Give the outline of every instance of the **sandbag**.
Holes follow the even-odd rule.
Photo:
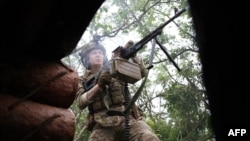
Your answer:
[[[0,92],[4,92],[21,98],[27,97],[27,99],[33,100],[41,103],[64,108],[69,108],[73,102],[77,91],[78,85],[78,73],[72,69],[64,65],[60,62],[33,61],[23,64],[14,65],[10,64],[0,64]]]
[[[75,128],[75,116],[73,112],[69,109],[64,108],[60,108],[53,106],[42,104],[28,100],[24,101],[21,103],[10,109],[9,108],[12,104],[19,100],[18,98],[11,95],[1,93],[0,96],[0,140],[3,141],[62,141],[72,141],[74,136]]]

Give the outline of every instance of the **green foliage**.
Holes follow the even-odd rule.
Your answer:
[[[188,11],[165,27],[162,32],[157,38],[159,42],[163,45],[173,60],[174,60],[181,70],[179,73],[170,60],[156,44],[153,63],[154,67],[150,71],[150,75],[140,97],[136,102],[145,113],[145,117],[147,122],[162,141],[179,141],[202,140],[209,137],[213,134],[211,129],[210,122],[209,105],[203,84],[201,78],[201,70],[198,49],[194,40],[194,31],[192,27],[192,20]],[[91,22],[86,31],[92,35],[97,34],[102,36],[102,39],[107,39],[118,40],[120,36],[124,36],[131,32],[136,33],[138,37],[142,38],[174,15],[175,9],[180,10],[187,6],[187,1],[183,0],[175,1],[149,0],[106,0]],[[74,103],[71,108],[77,116],[75,141],[86,141],[89,134],[86,130],[81,133],[84,126],[86,115],[86,110],[80,111]],[[151,41],[138,53],[143,59],[146,66],[148,65],[151,46]],[[83,70],[78,70],[79,66],[79,60],[75,54],[63,60],[80,72]],[[131,94],[135,93],[139,86],[140,82],[130,86]],[[135,42],[140,39],[132,38]]]
[[[165,122],[167,121],[162,120],[158,120],[155,122],[154,122],[151,120],[147,120],[148,125],[152,128],[155,134],[159,137],[161,141],[169,141],[169,135],[171,131],[171,127],[170,125]]]
[[[74,141],[87,141],[89,136],[89,132],[85,129],[86,130],[83,130],[85,125],[85,121],[87,114],[85,110],[83,111],[79,110],[79,109],[76,105],[76,101],[70,106],[72,107],[70,107],[75,114],[76,116],[75,131]]]

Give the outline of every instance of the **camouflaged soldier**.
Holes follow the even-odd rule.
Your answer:
[[[101,45],[95,42],[90,42],[84,46],[82,51],[80,54],[82,62],[85,68],[84,74],[81,78],[79,85],[79,90],[77,94],[77,104],[80,109],[85,109],[87,106],[89,112],[86,120],[87,128],[90,132],[89,141],[121,141],[124,139],[124,135],[125,119],[124,115],[108,115],[107,111],[111,110],[120,112],[121,113],[125,110],[124,101],[124,82],[111,77],[109,71],[105,71],[109,69],[109,65],[108,60],[106,56],[106,52],[105,48]],[[138,108],[134,105],[130,112],[129,126],[130,128],[130,134],[129,141],[159,141],[158,137],[154,134],[152,130],[145,122],[142,118]],[[136,55],[133,60],[140,66],[142,73],[143,77],[147,72],[142,61]],[[89,84],[85,83],[88,82]]]

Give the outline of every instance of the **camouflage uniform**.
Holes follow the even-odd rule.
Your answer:
[[[108,92],[102,89],[94,92],[98,93],[95,96],[93,101],[88,101],[86,94],[92,90],[86,91],[84,90],[83,83],[91,78],[96,74],[91,73],[91,71],[86,69],[84,74],[81,78],[79,85],[80,90],[78,91],[77,102],[79,109],[85,109],[87,106],[89,111],[86,121],[87,128],[91,133],[88,141],[123,141],[125,132],[124,130],[125,126],[125,117],[122,115],[108,115],[107,112],[109,110],[117,111],[121,113],[125,110],[124,102],[125,102],[124,98],[125,90],[124,92],[125,83],[112,77],[112,81],[108,88]],[[141,117],[142,114],[139,114],[138,108],[134,105],[132,109],[131,107],[130,114],[129,124],[130,130],[130,141],[159,141],[159,138],[154,134],[152,130]],[[142,61],[137,56],[132,59],[140,66],[143,77],[147,72]],[[108,94],[108,100],[106,98]]]

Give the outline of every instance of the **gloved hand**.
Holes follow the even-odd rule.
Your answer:
[[[121,57],[122,55],[122,54],[126,54],[126,50],[135,44],[134,43],[132,40],[130,40],[123,46],[125,47],[121,48]],[[131,57],[135,57],[136,56],[136,52],[135,54]]]
[[[134,42],[131,40],[130,40],[124,45],[124,49],[125,47],[126,49],[132,46],[133,44],[134,46]]]
[[[112,80],[112,78],[109,71],[102,71],[101,73],[100,71],[100,75],[98,81],[99,82],[97,82],[100,87],[104,87],[106,85],[110,84]]]

